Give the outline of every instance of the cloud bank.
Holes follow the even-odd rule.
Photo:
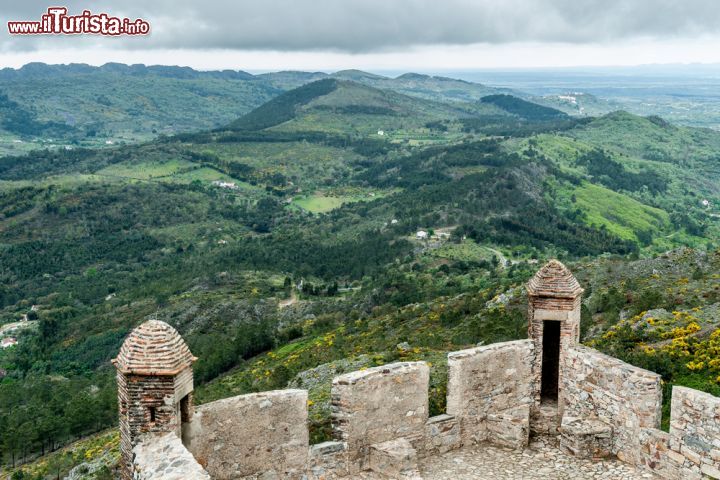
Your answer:
[[[720,7],[716,0],[536,0],[339,0],[220,0],[199,2],[195,0],[137,0],[84,2],[70,0],[62,3],[74,15],[89,7],[93,12],[148,20],[153,28],[150,36],[139,38],[59,37],[13,37],[5,33],[0,39],[0,50],[7,53],[55,48],[83,48],[99,46],[116,49],[149,50],[157,49],[226,50],[321,51],[361,54],[389,52],[424,46],[450,46],[480,44],[498,45],[522,42],[587,45],[653,39],[692,38],[720,34]],[[51,3],[34,0],[26,0],[0,6],[3,20],[37,20]]]

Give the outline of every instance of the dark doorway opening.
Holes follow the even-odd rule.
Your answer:
[[[180,410],[180,416],[181,424],[180,428],[181,440],[184,445],[187,445],[188,439],[188,435],[187,431],[189,427],[189,423],[191,420],[191,416],[192,414],[190,406],[190,393],[181,399],[179,408]]]
[[[187,395],[181,399],[180,403],[181,423],[188,423],[191,419],[191,415],[189,401],[189,395]]]
[[[543,341],[542,364],[541,391],[542,401],[557,401],[558,397],[559,366],[560,346],[560,321],[546,320],[543,323]]]

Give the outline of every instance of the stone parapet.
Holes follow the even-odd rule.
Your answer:
[[[210,480],[210,476],[202,467],[185,447],[179,437],[173,433],[162,433],[160,434],[146,434],[140,439],[133,449],[133,480]]]
[[[307,399],[307,390],[279,390],[238,396],[209,403],[197,408],[191,421],[183,426],[183,438],[188,448],[215,480],[234,479],[253,476],[260,473],[285,479],[302,478],[307,466],[309,447]]]
[[[638,449],[638,434],[642,428],[659,428],[661,417],[662,393],[659,375],[633,366],[585,346],[578,346],[569,350],[561,362],[562,381],[565,398],[564,416],[585,419],[598,419],[613,428],[612,454],[621,454],[630,459]]]
[[[365,469],[367,465],[369,450],[372,445],[402,438],[415,442],[424,437],[425,424],[428,419],[429,403],[428,397],[429,367],[425,362],[401,362],[350,373],[337,377],[333,380],[332,391],[333,425],[336,437],[346,444],[350,473]]]
[[[533,401],[533,389],[535,383],[531,366],[534,362],[535,348],[531,340],[524,340],[494,344],[448,354],[449,374],[447,412],[459,419],[462,443],[464,445],[487,441],[506,445],[511,442],[515,446],[526,444],[529,428],[529,410],[525,410],[528,414],[525,418],[519,418],[517,409],[531,405]],[[506,437],[508,432],[515,432],[518,436],[512,441]]]

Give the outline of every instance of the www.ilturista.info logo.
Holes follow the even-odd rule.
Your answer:
[[[69,16],[67,7],[50,7],[41,17],[40,21],[11,21],[7,22],[9,33],[13,35],[42,35],[46,34],[55,35],[63,34],[68,35],[89,34],[115,36],[126,35],[147,35],[150,31],[150,24],[144,20],[113,17],[105,13],[93,14],[88,10],[84,10],[81,15]]]

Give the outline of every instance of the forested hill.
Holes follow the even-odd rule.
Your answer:
[[[186,67],[131,65],[110,63],[97,67],[82,64],[54,65],[31,63],[19,69],[0,69],[0,95],[8,97],[2,102],[15,110],[15,114],[0,114],[0,154],[21,153],[43,147],[74,146],[98,147],[143,141],[164,135],[209,129],[225,125],[283,92],[322,79],[349,80],[369,86],[436,101],[473,102],[498,90],[470,82],[414,74],[391,78],[355,71],[345,71],[334,74],[298,72],[283,72],[255,75],[242,71],[228,70],[203,72]]]
[[[441,102],[358,83],[361,74],[346,71],[344,79],[321,79],[275,97],[262,105],[206,131],[183,133],[133,145],[49,150],[0,158],[0,337],[17,339],[18,345],[0,351],[0,450],[5,466],[19,463],[116,424],[115,374],[110,362],[127,332],[152,316],[176,325],[199,360],[195,367],[199,401],[291,385],[311,390],[311,432],[315,442],[329,438],[329,379],[335,373],[405,358],[432,362],[432,410],[443,411],[445,351],[524,336],[522,284],[544,259],[558,257],[574,266],[588,286],[583,333],[608,351],[626,348],[624,358],[646,366],[654,360],[640,354],[640,342],[662,341],[662,333],[644,335],[619,322],[657,305],[669,311],[707,308],[708,315],[691,314],[710,332],[717,295],[714,273],[720,214],[719,134],[618,112],[601,118],[575,119],[506,97],[493,101]],[[79,458],[111,465],[116,442],[109,433],[71,453],[57,453],[25,469],[66,472]],[[684,365],[696,357],[689,351],[677,362],[657,345],[667,382],[695,382],[708,391],[719,373],[707,364],[690,372]],[[685,246],[693,247],[671,266],[658,255]],[[663,320],[684,325],[685,315]]]
[[[567,118],[568,115],[556,109],[539,105],[507,94],[501,94],[497,95],[491,95],[481,98],[481,102],[494,105],[509,113],[531,121],[541,121],[563,119]]]
[[[282,94],[230,124],[228,129],[242,131],[258,131],[272,128],[276,131],[319,131],[335,134],[340,132],[370,134],[386,130],[408,130],[425,126],[431,129],[434,122],[451,121],[461,118],[476,117],[483,109],[470,105],[446,104],[429,100],[415,98],[394,92],[367,86],[354,81],[326,78],[302,86]],[[493,108],[485,110],[494,112]]]

